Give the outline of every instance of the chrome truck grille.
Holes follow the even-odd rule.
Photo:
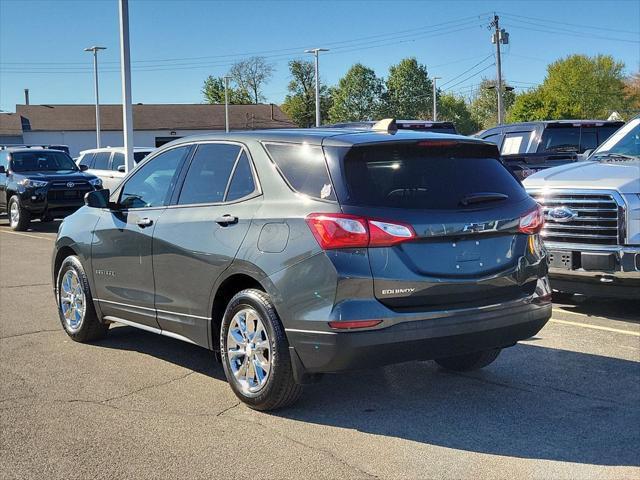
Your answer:
[[[624,216],[623,210],[612,193],[603,192],[586,192],[553,190],[542,192],[529,192],[531,196],[543,206],[546,223],[541,235],[547,242],[595,245],[617,245],[623,232]]]

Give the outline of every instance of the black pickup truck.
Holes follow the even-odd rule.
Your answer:
[[[510,167],[518,178],[523,179],[539,170],[585,159],[589,152],[596,148],[625,123],[620,121],[581,120],[560,120],[556,121],[541,121],[500,125],[496,127],[479,132],[474,136],[498,145],[503,162]]]

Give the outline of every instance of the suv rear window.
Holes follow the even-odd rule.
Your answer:
[[[306,144],[265,144],[265,148],[291,188],[300,193],[316,198],[327,200],[335,200],[335,196],[327,169],[322,147],[310,145]]]
[[[353,147],[344,157],[344,171],[350,198],[345,202],[354,205],[389,208],[454,210],[461,208],[461,198],[476,193],[492,192],[506,194],[512,202],[522,200],[526,195],[525,191],[498,159],[493,157],[488,146],[461,144],[450,146],[440,146],[413,144],[393,144],[357,147]]]

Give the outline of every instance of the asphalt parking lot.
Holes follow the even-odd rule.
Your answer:
[[[84,345],[69,340],[59,324],[50,282],[50,258],[58,222],[34,225],[25,233],[10,232],[5,216],[0,219],[0,478],[281,478],[640,478],[640,303],[578,298],[554,308],[553,319],[539,335],[503,352],[498,361],[483,371],[470,374],[451,374],[438,369],[432,362],[402,364],[373,370],[325,377],[321,383],[310,386],[296,407],[269,414],[254,412],[239,403],[226,384],[222,369],[205,349],[123,326],[113,327],[105,341]]]

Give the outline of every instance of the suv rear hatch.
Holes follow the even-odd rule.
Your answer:
[[[355,145],[341,154],[343,188],[339,188],[343,212],[369,222],[371,239],[379,225],[393,234],[402,236],[411,231],[411,238],[400,238],[397,243],[369,248],[369,259],[374,282],[375,297],[392,309],[435,309],[485,305],[514,299],[533,293],[540,266],[531,254],[529,235],[522,232],[535,233],[541,220],[538,206],[500,162],[496,146],[480,142],[447,139]]]

